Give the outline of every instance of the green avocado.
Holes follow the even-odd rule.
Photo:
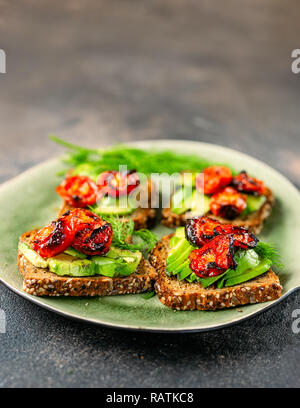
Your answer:
[[[200,216],[210,211],[210,197],[206,195],[203,195],[194,189],[193,191],[186,189],[178,189],[174,194],[172,198],[171,209],[173,213],[180,215],[188,211],[191,211],[191,215],[196,217],[196,215]],[[203,200],[203,203],[200,201]]]
[[[70,248],[63,253],[51,258],[47,259],[42,258],[39,254],[31,249],[29,245],[21,241],[18,248],[31,264],[39,268],[49,268],[50,271],[60,276],[74,276],[78,277],[99,275],[111,277],[122,276],[128,276],[135,272],[142,258],[142,253],[138,251],[121,250],[120,248],[112,247],[106,256],[93,256],[88,259],[86,255],[80,253],[72,248]]]
[[[240,284],[249,280],[256,278],[256,277],[261,275],[269,270],[272,265],[272,261],[268,259],[264,259],[256,266],[245,273],[239,275],[231,278],[227,279],[225,285],[226,287],[235,285]]]
[[[19,251],[25,256],[31,264],[38,268],[47,268],[48,266],[48,260],[41,257],[38,253],[31,249],[29,245],[23,242],[20,242],[18,246]]]
[[[96,265],[93,261],[86,259],[77,259],[69,255],[64,254],[60,254],[48,260],[49,264],[49,270],[54,273],[60,276],[75,276],[73,277],[91,276],[95,275],[96,269]]]
[[[178,190],[173,194],[171,204],[171,208],[172,212],[179,215],[184,213],[190,209],[192,205],[193,196],[192,189],[186,189],[182,188]]]
[[[99,215],[104,214],[123,215],[127,215],[133,213],[136,207],[136,203],[133,199],[127,198],[123,201],[124,200],[120,201],[119,199],[108,196],[102,198],[102,199],[98,201],[96,206],[92,208],[92,211]]]
[[[106,256],[94,256],[89,259],[78,259],[64,253],[49,259],[49,270],[54,273],[61,276],[88,276],[99,275],[111,277],[122,276],[127,276],[135,272],[141,260],[142,256],[140,251],[133,252],[113,247]]]
[[[183,227],[178,227],[173,237],[171,237],[169,244],[170,249],[174,248],[178,242],[184,238],[185,238],[185,228]]]
[[[266,200],[266,196],[263,195],[261,196],[247,195],[247,206],[244,212],[246,214],[248,214],[256,211],[260,209],[260,207],[264,204]]]
[[[68,248],[68,249],[64,251],[64,253],[71,256],[75,258],[82,259],[86,259],[87,257],[86,255],[78,251],[71,247]]]
[[[115,261],[117,265],[118,268],[117,268],[120,275],[127,276],[134,272],[137,268],[142,258],[142,253],[139,251],[132,252],[134,251],[125,250],[115,247],[111,246],[110,250],[106,255],[106,257],[111,259]]]
[[[201,216],[209,212],[210,210],[210,203],[211,199],[208,195],[203,195],[196,190],[194,190],[192,199],[191,208],[190,207],[191,212],[191,216]],[[203,201],[203,202],[200,201],[204,200]],[[200,206],[201,203],[201,208]]]
[[[178,271],[174,273],[176,273],[184,266],[183,263],[188,260],[188,257],[192,250],[195,249],[185,238],[181,238],[174,247],[170,249],[169,254],[167,260],[167,271],[173,273],[173,271]]]
[[[95,264],[95,273],[99,275],[110,277],[114,277],[119,275],[118,268],[118,264],[114,259],[110,259],[106,257],[99,256],[95,256],[93,257],[93,261]]]

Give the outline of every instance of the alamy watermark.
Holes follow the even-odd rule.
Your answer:
[[[291,65],[291,69],[294,74],[298,74],[300,71],[300,49],[294,49],[291,54],[291,57],[294,58],[294,59]]]
[[[294,319],[292,325],[292,332],[295,334],[299,334],[300,332],[300,309],[294,309],[292,313],[292,318]]]
[[[191,207],[191,211],[187,214],[189,218],[195,215],[204,214],[205,210],[205,197],[203,191],[196,186],[204,185],[205,174],[201,173],[190,173],[186,172],[169,174],[165,173],[154,173],[147,175],[140,172],[129,171],[126,165],[121,165],[117,174],[107,172],[103,180],[103,172],[97,180],[97,185],[110,185],[111,189],[110,193],[104,188],[99,192],[97,203],[98,207],[101,208],[106,205],[122,209],[129,208],[168,208],[172,207],[173,210],[182,213],[188,202]],[[119,187],[123,192],[127,190],[127,194],[119,194],[115,193]],[[109,195],[109,200],[106,200],[105,194]]]
[[[6,72],[6,54],[4,50],[2,49],[0,49],[0,74],[5,74]]]

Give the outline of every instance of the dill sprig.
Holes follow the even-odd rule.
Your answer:
[[[113,233],[112,245],[115,245],[120,248],[129,250],[133,251],[137,250],[148,253],[153,249],[158,240],[158,238],[152,231],[145,229],[134,231],[134,224],[133,220],[128,218],[111,215],[101,215],[101,218],[108,222],[112,225]]]
[[[279,268],[283,268],[283,264],[281,262],[281,258],[279,254],[277,249],[275,248],[273,244],[271,244],[263,242],[259,242],[256,247],[255,250],[257,252],[261,259],[267,259],[271,261],[272,261],[273,265],[274,265]]]
[[[87,164],[92,174],[100,173],[105,170],[118,170],[120,166],[125,165],[130,169],[134,169],[141,173],[148,175],[152,173],[166,173],[168,174],[179,173],[183,171],[200,172],[205,168],[213,164],[220,164],[205,159],[193,154],[179,154],[169,150],[161,151],[151,150],[147,151],[140,149],[123,145],[117,145],[109,149],[91,149],[79,146],[65,141],[54,136],[50,136],[51,140],[65,147],[68,151],[64,161],[72,167],[76,173],[80,173],[81,167],[87,172]]]

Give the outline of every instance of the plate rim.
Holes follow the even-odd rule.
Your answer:
[[[292,288],[283,295],[280,298],[270,302],[266,302],[264,307],[245,316],[241,316],[234,319],[229,322],[213,326],[184,328],[175,328],[177,329],[167,328],[163,329],[154,327],[152,328],[140,326],[116,324],[112,324],[98,320],[78,316],[74,314],[63,311],[42,302],[37,298],[15,288],[6,282],[0,277],[0,281],[6,287],[26,300],[49,311],[72,320],[87,324],[91,324],[95,326],[105,327],[111,329],[126,331],[132,331],[136,332],[173,334],[176,333],[199,333],[220,330],[245,321],[274,307],[284,300],[290,295],[300,289],[300,286]]]
[[[188,333],[205,332],[222,329],[247,320],[275,306],[285,299],[294,292],[300,289],[300,285],[294,287],[290,289],[280,298],[270,302],[260,309],[252,312],[246,316],[240,316],[228,322],[210,326],[196,327],[184,328],[186,327],[170,328],[144,327],[141,325],[126,325],[104,322],[100,320],[80,316],[61,310],[56,307],[48,305],[36,298],[16,288],[7,282],[0,276],[0,282],[13,292],[25,299],[47,310],[76,321],[114,329],[140,332],[163,333]],[[200,146],[205,146],[211,148],[217,147],[218,149],[228,153],[237,153],[241,156],[266,167],[274,173],[284,182],[288,184],[291,189],[300,197],[300,193],[297,187],[285,176],[268,164],[252,156],[235,149],[216,144],[203,142],[194,140],[172,139],[159,139],[159,143],[175,143],[194,144]],[[56,161],[62,156],[58,156],[41,162],[33,166],[16,176],[6,181],[0,185],[0,193],[7,186],[24,177],[28,176],[31,172],[35,172],[38,168]],[[153,144],[158,141],[154,139],[147,139],[136,141],[130,141],[123,144],[128,145],[142,146],[144,144]]]

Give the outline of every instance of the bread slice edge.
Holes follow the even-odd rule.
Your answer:
[[[262,229],[264,221],[270,216],[275,202],[275,198],[273,192],[269,189],[267,189],[266,196],[266,200],[258,210],[244,218],[238,217],[233,220],[229,220],[217,217],[210,213],[206,214],[206,215],[218,220],[225,224],[229,223],[241,227],[247,228],[251,232],[255,234],[259,234]],[[179,226],[183,226],[187,223],[188,217],[187,218],[188,212],[180,215],[176,214],[169,207],[163,209],[162,214],[162,224],[170,228],[178,227]]]
[[[70,296],[74,297],[83,296],[107,296],[129,294],[135,294],[153,290],[153,283],[157,276],[156,271],[144,257],[141,261],[136,272],[128,276],[112,278],[103,276],[91,276],[81,277],[59,276],[51,272],[47,269],[42,268],[38,268],[31,264],[22,252],[18,251],[17,260],[18,258],[18,266],[23,278],[23,289],[25,292],[35,296]],[[20,241],[29,243],[32,236],[35,231],[30,231],[20,236]]]
[[[151,253],[150,262],[153,267],[157,269],[158,275],[155,285],[156,292],[161,302],[168,307],[177,310],[212,310],[229,308],[249,304],[260,303],[274,300],[280,298],[282,293],[282,287],[280,284],[278,276],[271,269],[261,276],[254,280],[249,281],[242,284],[220,289],[213,287],[203,288],[200,283],[189,283],[184,281],[180,281],[175,277],[169,277],[166,273],[166,260],[169,247],[169,240],[173,234],[163,237]]]

